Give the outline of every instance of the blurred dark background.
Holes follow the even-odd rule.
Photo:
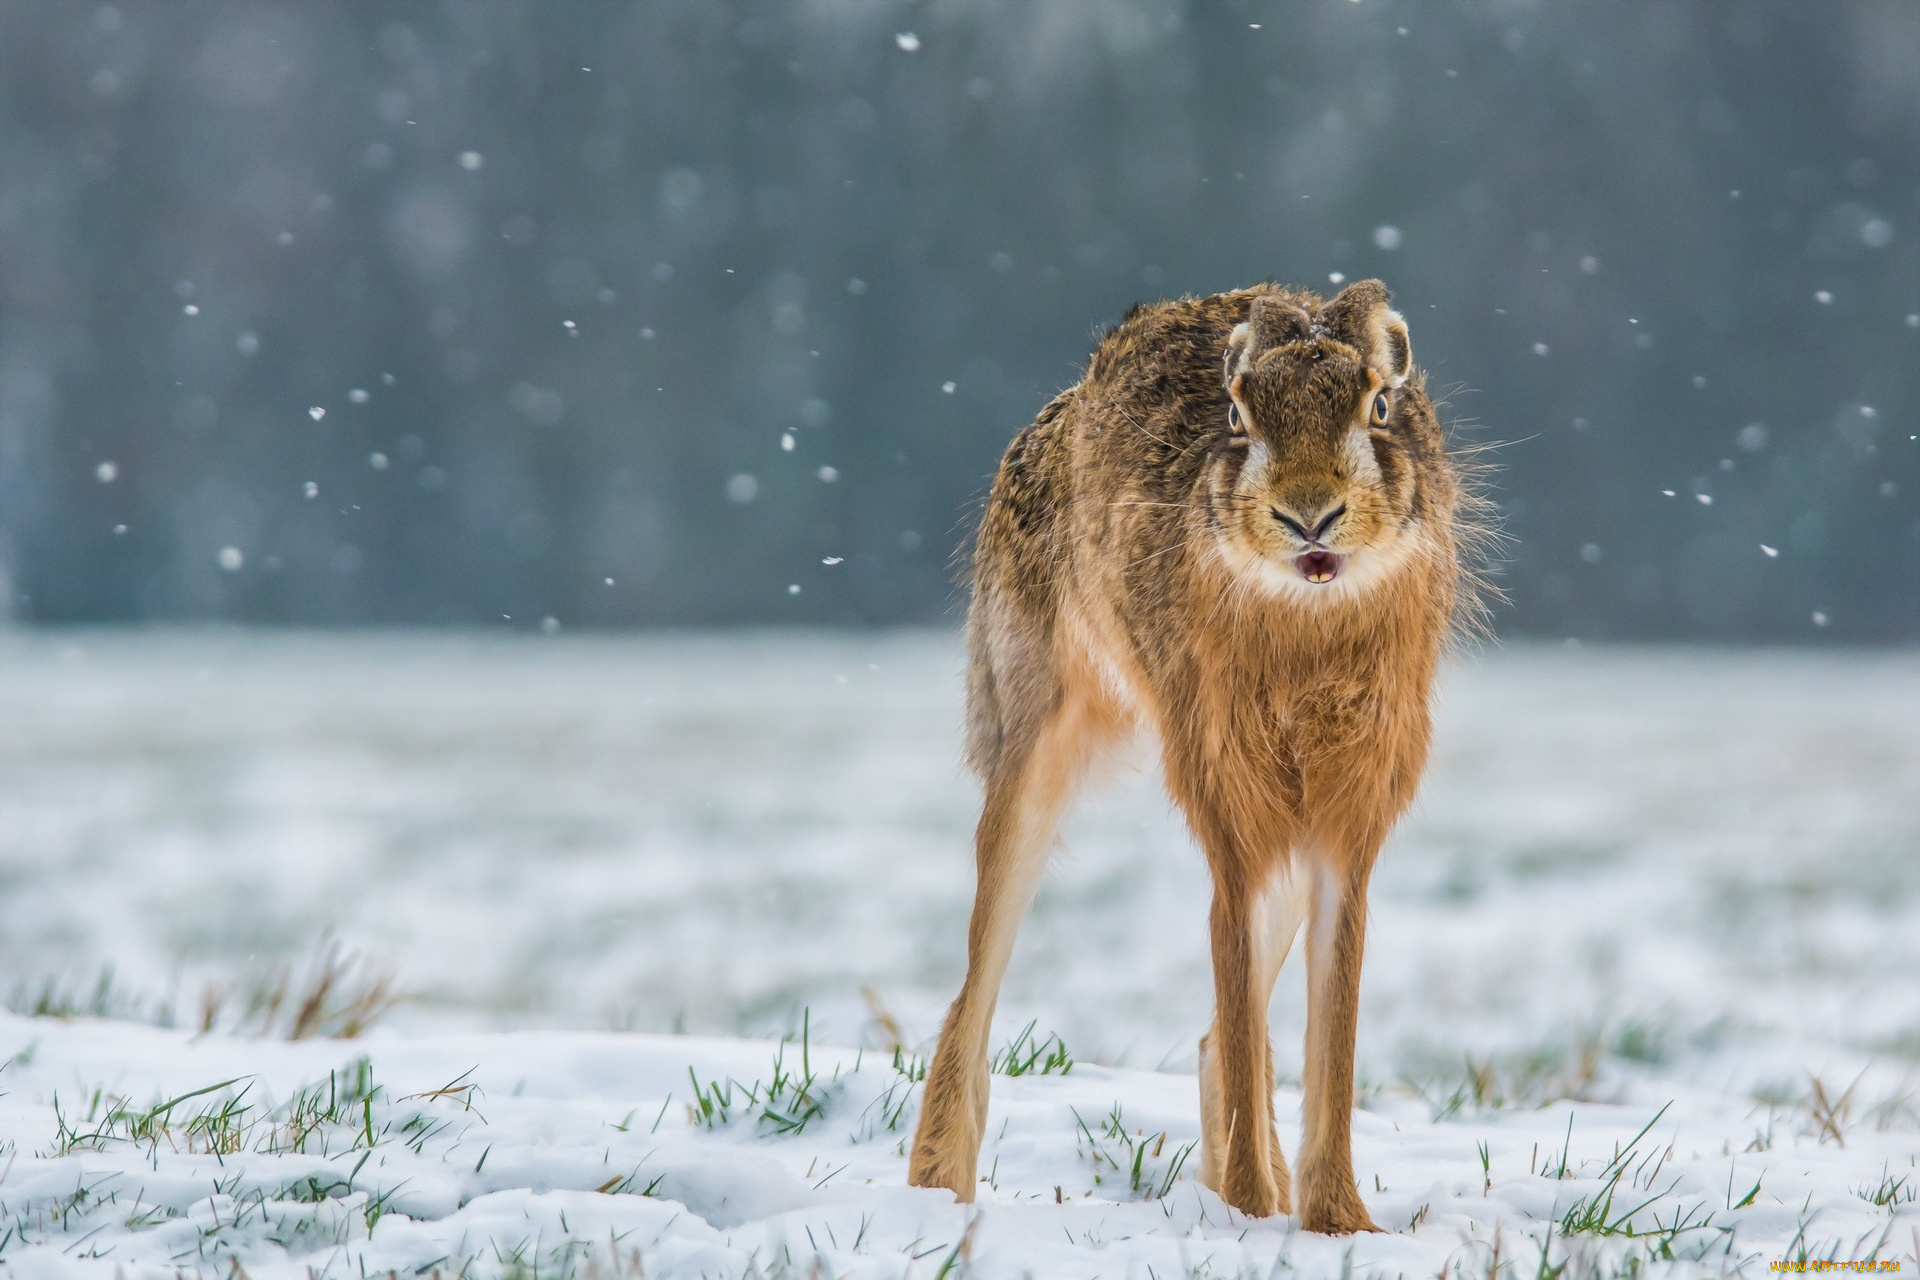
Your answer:
[[[1071,0],[898,3],[78,3],[20,0],[0,8],[0,591],[15,620],[559,624],[932,622],[958,613],[950,565],[1001,450],[1131,302],[1273,279],[1318,286],[1378,274],[1396,291],[1422,362],[1466,440],[1500,441],[1498,495],[1512,537],[1501,630],[1552,636],[1912,640],[1920,632],[1920,5],[1908,0],[1576,4]]]

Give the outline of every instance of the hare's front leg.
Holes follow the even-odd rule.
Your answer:
[[[988,1037],[997,997],[1021,921],[1030,904],[1064,806],[1083,772],[1092,745],[1089,719],[1071,707],[1062,707],[988,775],[985,804],[976,834],[977,887],[968,934],[968,969],[960,991],[946,1017],[926,1082],[910,1160],[910,1184],[951,1189],[962,1203],[974,1200],[977,1158],[987,1116],[989,1093]]]
[[[1316,860],[1312,865],[1307,934],[1308,1015],[1305,1049],[1303,1119],[1296,1202],[1299,1221],[1306,1230],[1335,1234],[1377,1230],[1357,1192],[1352,1165],[1350,1137],[1359,986],[1364,940],[1367,886],[1373,850],[1347,863]]]
[[[1209,850],[1214,867],[1214,893],[1210,916],[1216,1001],[1214,1025],[1203,1043],[1200,1063],[1203,1117],[1202,1177],[1228,1204],[1254,1217],[1270,1216],[1288,1210],[1286,1167],[1273,1130],[1271,1053],[1267,1030],[1266,1007],[1272,984],[1264,979],[1262,914],[1256,892],[1246,883],[1244,871]]]
[[[1251,926],[1255,949],[1255,976],[1252,994],[1258,1009],[1266,1010],[1276,978],[1286,959],[1306,911],[1306,876],[1296,862],[1277,872],[1257,898]],[[1213,1026],[1200,1042],[1198,1073],[1201,1093],[1202,1127],[1199,1174],[1200,1181],[1220,1194],[1229,1131],[1235,1126],[1228,1122],[1220,1055],[1216,1047],[1222,1042],[1218,1011]],[[1268,1159],[1276,1190],[1277,1212],[1288,1212],[1291,1200],[1289,1171],[1277,1135],[1268,1125]],[[1260,1034],[1262,1044],[1268,1044],[1263,1017]],[[1270,1043],[1268,1047],[1270,1097]]]

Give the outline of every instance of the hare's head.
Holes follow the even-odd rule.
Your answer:
[[[1420,516],[1433,494],[1422,494],[1433,467],[1444,466],[1431,406],[1412,374],[1408,331],[1380,281],[1357,281],[1327,303],[1299,295],[1261,295],[1230,338],[1225,358],[1226,414],[1220,463],[1211,471],[1211,503],[1221,550],[1230,566],[1278,592],[1302,598],[1331,598],[1365,591],[1393,573],[1419,539]]]

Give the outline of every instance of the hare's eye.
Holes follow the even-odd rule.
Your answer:
[[[1370,417],[1373,425],[1378,426],[1383,426],[1388,422],[1390,411],[1390,403],[1387,395],[1383,392],[1376,395],[1371,407]]]
[[[1237,403],[1230,402],[1228,413],[1228,421],[1230,430],[1237,435],[1243,430],[1239,409]]]

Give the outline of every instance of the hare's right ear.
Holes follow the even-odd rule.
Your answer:
[[[1224,382],[1230,385],[1251,365],[1252,327],[1248,322],[1241,322],[1230,332],[1224,359]]]
[[[1227,382],[1245,372],[1269,349],[1306,338],[1311,329],[1311,318],[1299,307],[1271,294],[1264,294],[1255,298],[1250,307],[1248,320],[1236,326],[1229,337],[1225,361],[1225,375]]]

